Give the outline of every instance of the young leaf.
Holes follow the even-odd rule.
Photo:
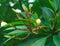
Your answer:
[[[38,14],[35,12],[34,16],[36,20],[37,18],[38,20]]]

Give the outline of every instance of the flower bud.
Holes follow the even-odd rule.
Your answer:
[[[33,7],[33,4],[29,4],[29,8]]]
[[[1,27],[2,27],[8,24],[5,22],[1,22]]]
[[[27,7],[23,4],[22,3],[22,7],[24,11],[28,11]]]
[[[12,2],[9,2],[9,5],[12,7],[16,4]]]
[[[13,11],[17,13],[21,13],[21,10],[12,8]]]
[[[41,21],[42,20],[38,19],[36,21],[37,25],[40,25]]]

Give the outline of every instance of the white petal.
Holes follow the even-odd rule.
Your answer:
[[[8,24],[5,22],[1,22],[1,27],[2,27]]]
[[[21,10],[17,9],[16,8],[16,12],[21,13]]]
[[[20,9],[16,9],[12,8],[13,11],[17,13],[21,13],[21,10]]]
[[[29,3],[32,2],[36,1],[34,0],[28,0]]]
[[[29,4],[29,8],[34,6],[33,5],[33,4]]]
[[[13,2],[9,2],[10,6],[13,7],[14,5],[14,3]]]

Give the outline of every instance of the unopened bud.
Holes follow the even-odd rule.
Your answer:
[[[23,4],[22,3],[22,7],[24,11],[28,11],[28,8]]]
[[[33,7],[33,4],[29,4],[29,8]]]
[[[2,27],[8,24],[5,22],[1,22],[1,27]]]
[[[37,25],[40,25],[41,21],[42,20],[38,19],[36,21]]]
[[[21,13],[21,10],[12,8],[13,11],[17,13]]]
[[[16,3],[10,2],[9,3],[12,8],[15,4]]]

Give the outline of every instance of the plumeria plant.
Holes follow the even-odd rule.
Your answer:
[[[29,7],[28,7],[24,4],[21,5],[23,10],[24,11],[21,10],[12,8],[12,10],[16,15],[17,18],[15,20],[17,21],[10,22],[10,23],[2,21],[1,23],[1,27],[0,28],[2,31],[2,33],[1,33],[3,37],[3,42],[1,43],[5,46],[60,46],[60,8],[59,3],[60,5],[60,0],[52,0],[54,1],[49,0],[49,4],[50,4],[52,8],[45,7],[41,7],[42,11],[41,10],[42,14],[40,16],[36,13],[38,12],[36,12],[31,9],[35,6],[33,4],[29,4]]]

